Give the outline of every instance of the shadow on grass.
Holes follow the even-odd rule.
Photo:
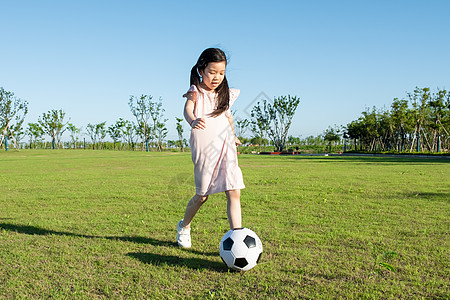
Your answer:
[[[150,253],[129,253],[126,255],[137,259],[144,263],[153,265],[158,266],[166,265],[171,266],[184,266],[188,268],[196,270],[203,269],[207,269],[212,270],[218,272],[227,272],[227,268],[224,263],[220,262],[216,262],[199,258],[183,258],[176,256],[166,255],[162,255]]]
[[[33,226],[12,224],[4,223],[0,223],[0,230],[5,230],[22,234],[35,235],[40,235],[44,236],[48,235],[76,237],[92,239],[104,239],[116,241],[121,241],[145,244],[149,244],[155,246],[178,247],[176,242],[158,240],[152,238],[133,236],[101,236],[85,235],[60,231],[49,230]],[[129,253],[126,255],[138,259],[144,263],[150,263],[156,265],[161,265],[165,264],[171,266],[185,266],[192,269],[210,269],[219,272],[226,272],[227,269],[223,263],[215,262],[200,258],[183,258],[175,256],[167,256],[149,253]],[[218,252],[206,252],[189,249],[182,249],[185,251],[193,254],[205,256],[218,256]]]
[[[83,238],[98,239],[102,239],[115,240],[129,242],[144,244],[149,244],[155,246],[161,246],[176,247],[178,243],[169,241],[164,241],[146,237],[132,236],[101,236],[85,235],[68,232],[57,231],[45,229],[33,226],[23,225],[10,224],[6,223],[0,223],[0,229],[11,231],[23,234],[36,235],[53,235],[79,237]]]
[[[450,200],[450,192],[442,191],[443,192],[438,191],[436,192],[413,192],[405,193],[404,195],[406,198],[428,200],[426,201],[449,202]]]
[[[36,235],[46,235],[67,236],[84,238],[93,239],[106,239],[108,240],[129,242],[143,244],[149,244],[154,246],[177,247],[179,246],[176,242],[159,240],[151,238],[146,237],[134,236],[103,236],[85,235],[68,232],[50,230],[37,227],[36,226],[20,225],[5,223],[0,223],[0,229],[16,232],[21,234]],[[200,251],[192,249],[183,249],[183,250],[197,255],[208,256],[215,256],[219,255],[218,252],[208,252]]]

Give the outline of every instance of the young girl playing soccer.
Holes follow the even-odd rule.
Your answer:
[[[184,117],[192,128],[190,139],[191,153],[194,169],[196,192],[187,205],[184,217],[177,225],[177,242],[179,246],[186,248],[191,247],[190,228],[190,223],[201,206],[208,199],[208,195],[225,191],[227,199],[227,212],[230,228],[241,228],[240,189],[245,188],[242,173],[238,165],[236,146],[240,141],[235,137],[233,123],[233,119],[230,108],[239,95],[239,90],[229,88],[225,73],[227,63],[226,56],[222,50],[215,48],[208,48],[202,52],[196,64],[191,71],[190,81],[191,87],[183,97],[187,98],[184,110]]]

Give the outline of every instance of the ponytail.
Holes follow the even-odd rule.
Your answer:
[[[190,85],[194,85],[198,88],[199,88],[201,80],[198,70],[197,64],[191,69],[190,80]]]
[[[216,108],[210,115],[214,117],[218,116],[224,112],[229,108],[230,94],[229,88],[226,76],[225,76],[222,82],[216,89],[216,100],[217,98],[216,105],[217,103]]]

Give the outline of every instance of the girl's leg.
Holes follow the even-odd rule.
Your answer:
[[[184,217],[183,222],[184,227],[189,227],[190,224],[192,220],[203,203],[205,203],[208,198],[208,196],[204,196],[198,195],[196,193],[196,195],[192,197],[187,205]]]
[[[227,203],[227,213],[230,226],[230,229],[238,228],[242,228],[241,221],[241,216],[240,195],[240,190],[230,190],[225,192],[228,200]]]

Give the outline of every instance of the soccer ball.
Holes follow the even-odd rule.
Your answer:
[[[223,237],[220,243],[220,256],[226,265],[230,268],[239,271],[246,271],[251,269],[256,266],[260,259],[263,251],[263,249],[261,241],[255,232],[247,228],[242,228],[238,229],[233,229],[227,232]]]

